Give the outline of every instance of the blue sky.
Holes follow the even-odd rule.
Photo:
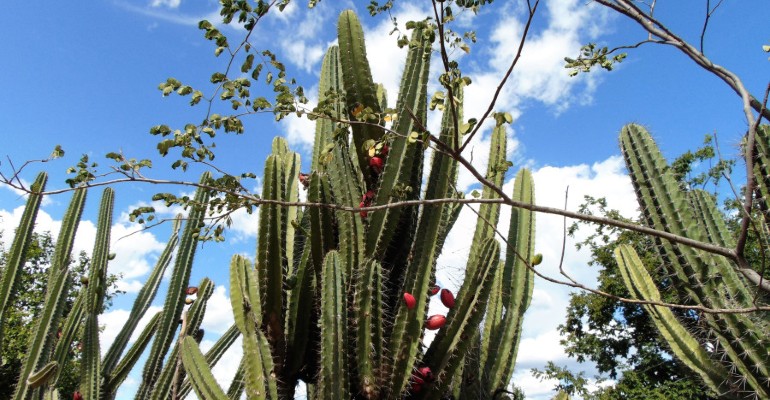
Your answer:
[[[217,1],[151,0],[54,3],[6,2],[0,5],[0,22],[5,33],[3,72],[0,76],[0,130],[3,136],[1,171],[10,172],[9,157],[17,167],[27,160],[45,158],[58,143],[68,152],[63,160],[30,166],[21,176],[29,182],[43,168],[51,174],[49,188],[63,188],[64,171],[84,153],[106,167],[105,153],[120,150],[130,157],[153,159],[152,177],[196,180],[198,171],[182,175],[168,169],[170,162],[158,156],[149,128],[162,122],[177,128],[204,119],[204,107],[189,107],[187,98],[162,97],[156,86],[170,76],[209,93],[211,72],[222,70],[226,59],[213,57],[214,44],[204,40],[196,22],[205,18],[217,24]],[[630,52],[628,59],[615,70],[568,78],[562,58],[576,55],[581,44],[591,41],[612,46],[644,40],[647,35],[635,25],[588,2],[572,0],[544,0],[519,66],[497,104],[496,110],[511,112],[516,118],[509,131],[509,157],[515,164],[510,176],[522,165],[534,169],[539,204],[562,207],[565,187],[570,186],[569,207],[574,210],[586,194],[607,197],[611,206],[632,217],[637,207],[617,149],[617,134],[624,123],[637,122],[648,126],[669,158],[700,145],[704,134],[717,132],[724,155],[737,155],[737,145],[746,125],[739,98],[724,84],[672,48],[648,44]],[[303,1],[296,1],[282,14],[269,15],[252,35],[254,47],[273,49],[313,100],[317,97],[317,76],[323,51],[336,39],[335,19],[341,9],[354,7],[362,17],[375,81],[384,82],[394,105],[404,54],[388,34],[393,24],[384,16],[369,18],[364,8],[368,1],[324,1],[309,13]],[[713,61],[737,73],[754,95],[760,98],[770,76],[770,63],[760,46],[770,43],[770,7],[760,0],[723,3],[710,22],[704,50]],[[521,2],[497,1],[476,17],[467,12],[460,16],[457,29],[475,29],[480,40],[461,61],[462,68],[474,81],[466,93],[466,117],[480,117],[517,45],[523,22]],[[527,371],[548,361],[572,365],[559,346],[555,327],[562,322],[568,296],[565,288],[538,280],[532,306],[526,318],[515,381],[534,399],[549,398],[548,385],[536,382]],[[305,169],[314,125],[294,117],[276,124],[271,114],[247,117],[245,135],[218,135],[216,164],[234,173],[250,169],[259,175],[273,135],[284,135],[303,157]],[[118,257],[110,268],[125,274],[124,289],[138,290],[164,243],[168,229],[162,226],[115,242]],[[207,244],[197,257],[192,283],[207,275],[217,283],[225,283],[227,259],[234,252],[254,254],[256,229],[253,218],[238,214],[226,245]],[[702,25],[705,1],[658,1],[655,15],[691,43],[697,43]],[[190,191],[135,184],[117,186],[115,239],[138,229],[124,217],[132,207],[149,202],[151,195],[159,190]],[[539,215],[537,248],[546,256],[542,270],[556,276],[561,239],[561,219]],[[468,249],[469,233],[455,230],[439,263],[445,285],[455,284]],[[8,188],[0,187],[0,228],[8,232],[15,226],[24,199]],[[70,196],[62,195],[47,200],[38,229],[54,231]],[[568,248],[564,266],[585,283],[593,283],[596,272],[585,265],[589,255]],[[78,248],[90,251],[98,192],[93,192],[78,239]],[[424,16],[429,2],[398,2],[393,13],[401,23]],[[131,292],[102,318],[108,336],[130,306]],[[205,322],[211,339],[230,325],[228,313],[216,313]],[[484,134],[475,141],[474,164],[484,169],[488,137]],[[219,307],[229,307],[226,286],[219,286],[214,299]],[[233,45],[243,33],[235,27],[221,27]],[[461,174],[460,187],[469,190],[475,187],[468,174]],[[464,213],[457,226],[474,223],[470,213]],[[121,395],[129,399],[135,371]],[[593,373],[589,364],[575,367]],[[438,119],[434,114],[429,121],[435,128]]]

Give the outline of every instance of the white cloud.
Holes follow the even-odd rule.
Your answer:
[[[207,303],[207,311],[204,315],[204,318],[201,325],[207,333],[209,332],[217,334],[223,334],[234,322],[230,298],[226,295],[226,290],[224,286],[217,286]]]
[[[285,40],[280,43],[289,61],[296,65],[306,72],[310,73],[323,57],[325,50],[323,43],[309,43],[305,41],[297,40],[294,37],[289,40]]]
[[[156,8],[163,7],[173,9],[179,8],[180,4],[181,4],[181,0],[152,0],[151,4],[150,5],[151,7]]]
[[[311,121],[305,116],[299,117],[294,114],[290,114],[284,119],[280,125],[284,130],[284,134],[290,146],[297,150],[310,154],[314,143],[316,125],[315,121]],[[318,104],[318,84],[306,89],[305,94],[308,99],[308,103],[305,106],[306,109],[311,110]],[[261,193],[261,189],[260,191],[256,193]]]

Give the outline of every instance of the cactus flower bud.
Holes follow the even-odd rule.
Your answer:
[[[89,278],[86,276],[81,276],[80,281],[83,286],[87,286],[89,282]]]
[[[73,400],[83,400],[83,396],[82,395],[79,391],[75,391],[73,394]]]
[[[189,305],[193,303],[195,301],[191,298],[186,298],[185,300],[185,304]]]
[[[186,294],[189,295],[194,295],[198,293],[198,287],[193,286],[186,288]]]
[[[403,295],[405,303],[408,309],[413,309],[416,305],[416,300],[413,295],[407,292],[406,291]]]
[[[455,300],[454,296],[450,290],[446,289],[442,289],[441,292],[440,297],[442,302],[445,307],[449,308],[453,308],[455,304]]]
[[[432,316],[427,319],[426,324],[427,329],[431,330],[435,330],[439,329],[445,325],[446,321],[446,317],[442,315],[437,315]]]

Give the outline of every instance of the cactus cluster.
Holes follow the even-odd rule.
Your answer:
[[[192,288],[189,278],[210,191],[198,189],[180,236],[181,218],[177,219],[168,245],[141,291],[123,328],[102,358],[99,346],[98,315],[105,293],[104,277],[108,260],[113,191],[105,190],[99,216],[97,237],[89,279],[67,320],[61,321],[61,300],[70,283],[66,267],[74,235],[84,204],[86,189],[77,189],[64,221],[51,273],[47,300],[14,399],[55,398],[56,373],[79,325],[84,326],[83,373],[80,389],[74,398],[111,399],[152,340],[136,399],[181,398],[194,389],[199,398],[220,399],[292,399],[299,381],[305,381],[308,398],[331,399],[360,398],[373,399],[504,398],[513,372],[523,317],[533,294],[534,214],[526,209],[512,209],[505,247],[496,239],[500,204],[481,204],[462,285],[456,293],[436,285],[436,261],[463,206],[450,202],[395,204],[406,200],[457,199],[458,161],[447,152],[433,151],[426,183],[422,183],[426,149],[427,87],[433,32],[424,22],[415,24],[395,109],[388,109],[383,88],[372,81],[360,23],[352,11],[344,11],[339,17],[339,45],[329,48],[322,65],[315,143],[308,173],[300,173],[300,158],[282,138],[275,138],[264,168],[262,199],[271,202],[261,204],[255,261],[236,254],[230,264],[230,291],[235,323],[204,356],[197,345],[203,334],[200,324],[214,285],[207,278]],[[41,197],[32,194],[0,285],[2,307],[8,303]],[[492,134],[487,179],[501,188],[507,171],[505,117],[500,114]],[[454,96],[446,99],[439,139],[451,145],[463,141],[454,118],[462,119],[462,87],[464,80],[451,83]],[[229,388],[219,387],[210,369],[239,335],[243,335],[243,359]],[[155,315],[128,350],[128,340],[153,300],[175,248],[174,264],[162,311]],[[532,174],[523,168],[516,176],[512,199],[534,204]],[[429,297],[437,293],[447,312],[427,316]],[[309,207],[285,206],[279,202],[298,202],[300,190],[306,190]],[[43,191],[45,175],[41,174],[32,189]],[[481,198],[494,199],[497,193],[485,187]],[[436,330],[435,338],[426,345],[426,330]],[[201,178],[202,184],[212,181],[208,173]],[[61,326],[63,334],[57,339],[53,333]],[[385,114],[395,121],[386,128]]]
[[[770,316],[766,313],[698,313],[698,325],[685,327],[667,307],[645,306],[657,328],[680,360],[699,375],[711,390],[726,398],[770,398],[770,341],[767,336],[770,326]],[[701,189],[685,190],[677,182],[649,133],[639,125],[631,124],[622,129],[620,137],[622,151],[646,223],[655,229],[733,249],[735,244],[712,197]],[[661,266],[677,302],[688,305],[699,305],[712,309],[751,308],[758,303],[766,303],[767,293],[759,288],[761,267],[745,268],[724,257],[656,237],[655,242]],[[620,245],[614,253],[627,288],[634,297],[650,301],[660,301],[661,297],[658,287],[631,246]],[[760,210],[766,211],[767,171],[768,126],[761,126],[757,133],[754,165],[757,200]],[[766,221],[756,220],[760,224],[767,233]]]

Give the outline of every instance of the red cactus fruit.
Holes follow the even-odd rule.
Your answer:
[[[403,295],[405,303],[408,309],[413,309],[416,305],[416,300],[413,295],[407,292],[406,291]]]
[[[198,287],[193,286],[186,288],[186,294],[189,295],[194,295],[198,293]]]
[[[79,391],[75,391],[73,394],[73,400],[83,400],[83,396],[82,395]]]
[[[429,295],[432,296],[436,294],[440,291],[440,287],[436,285],[435,285],[430,288],[429,289]]]
[[[368,212],[366,211],[360,211],[360,215],[362,218],[366,218],[368,214]],[[359,204],[359,208],[362,208],[367,206],[367,204],[363,201]]]
[[[369,162],[370,167],[378,174],[382,171],[384,164],[384,162],[382,158],[375,156],[370,159]]]
[[[441,300],[445,307],[449,308],[453,308],[455,304],[455,300],[454,296],[450,290],[446,289],[442,289],[441,292],[440,296]]]
[[[429,317],[426,322],[426,325],[427,329],[431,330],[435,330],[439,329],[445,325],[446,321],[446,317],[442,315],[437,314]]]
[[[426,366],[418,368],[418,375],[424,379],[424,381],[429,382],[433,381],[434,377],[434,376],[430,368]]]
[[[389,152],[389,147],[385,144],[383,144],[380,150],[380,155],[383,157],[387,157],[387,156]]]
[[[308,188],[310,183],[309,181],[310,175],[308,174],[302,173],[300,172],[298,176],[299,182],[302,184],[304,189],[306,189]]]
[[[372,191],[371,189],[364,194],[363,199],[367,204],[374,200],[376,194],[373,189]]]
[[[416,394],[421,392],[424,384],[424,382],[413,381],[411,384],[411,393]]]

